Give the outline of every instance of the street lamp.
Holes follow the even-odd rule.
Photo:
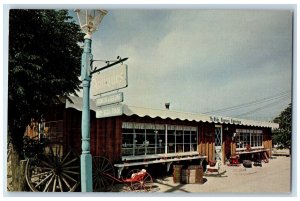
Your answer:
[[[82,120],[82,154],[80,159],[81,161],[81,192],[93,192],[92,179],[92,157],[90,153],[90,84],[92,75],[91,74],[91,64],[93,60],[93,56],[91,52],[91,41],[92,35],[97,29],[103,18],[107,14],[107,10],[82,10],[76,9],[75,11],[79,20],[80,27],[85,34],[84,41],[84,49],[82,55],[81,73],[81,77],[83,89],[83,97]]]

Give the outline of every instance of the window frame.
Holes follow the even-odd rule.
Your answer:
[[[258,149],[263,148],[263,134],[262,130],[254,129],[236,129],[236,134],[235,138],[236,148],[237,151],[241,151],[246,150],[246,145],[249,144],[252,150],[253,149]]]
[[[145,156],[161,154],[182,154],[194,152],[198,152],[198,131],[197,126],[186,126],[176,125],[160,124],[144,123],[126,122],[122,122],[122,140],[121,153],[122,157],[126,157]],[[123,135],[132,136],[132,138],[126,137],[133,140],[132,147],[126,147],[131,143],[124,143],[124,136]],[[141,143],[141,135],[144,135],[144,143]],[[124,132],[124,130],[130,130],[131,129],[132,133]],[[192,137],[196,138],[193,142]],[[188,143],[184,142],[188,140]]]

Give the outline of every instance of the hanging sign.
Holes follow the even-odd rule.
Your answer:
[[[119,92],[114,94],[103,96],[102,96],[96,99],[96,106],[100,107],[106,105],[114,104],[115,103],[119,103],[123,101],[123,92]]]
[[[96,118],[103,118],[108,117],[119,116],[123,114],[123,105],[121,104],[113,104],[111,105],[103,106],[97,109],[96,112]]]
[[[105,93],[119,89],[124,88],[128,86],[128,66],[126,65],[119,65],[119,66],[105,70],[104,70],[99,73],[95,73],[93,76],[91,84],[91,91],[93,95],[97,95],[100,94]]]

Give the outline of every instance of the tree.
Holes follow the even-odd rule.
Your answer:
[[[12,191],[22,191],[23,189],[22,171],[22,167],[19,162],[22,158],[23,138],[26,128],[32,118],[39,119],[49,105],[59,103],[62,97],[66,97],[71,93],[76,94],[76,90],[80,89],[80,79],[79,81],[81,56],[82,51],[79,45],[83,40],[83,36],[78,25],[73,21],[66,10],[19,10],[10,10],[9,15],[9,33],[8,98],[8,139],[12,144],[13,149],[11,161],[12,181]]]
[[[79,45],[83,40],[83,36],[78,25],[73,21],[66,10],[34,10],[14,9],[9,11],[9,64],[8,87],[8,134],[13,146],[19,154],[21,154],[23,137],[26,127],[29,123],[31,118],[39,118],[45,110],[47,106],[60,102],[60,97],[66,97],[72,93],[76,94],[76,90],[80,89],[80,79],[79,81],[81,55],[82,51]]]
[[[292,104],[290,103],[288,107],[283,111],[281,112],[279,116],[274,119],[274,122],[279,124],[279,128],[274,131],[272,136],[274,144],[278,144],[283,148],[291,148],[291,144],[292,126]]]

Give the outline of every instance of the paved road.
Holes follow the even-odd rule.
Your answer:
[[[177,184],[173,183],[172,177],[167,177],[162,179],[158,179],[155,181],[155,185],[157,188],[157,192],[174,192],[187,193],[189,192],[205,194],[206,193],[235,193],[233,194],[242,193],[288,193],[291,191],[291,175],[290,177],[291,169],[291,157],[279,156],[274,159],[270,159],[269,163],[262,162],[262,167],[256,167],[252,166],[252,168],[236,167],[223,166],[222,168],[227,170],[225,177],[204,177],[205,183],[203,184]]]

